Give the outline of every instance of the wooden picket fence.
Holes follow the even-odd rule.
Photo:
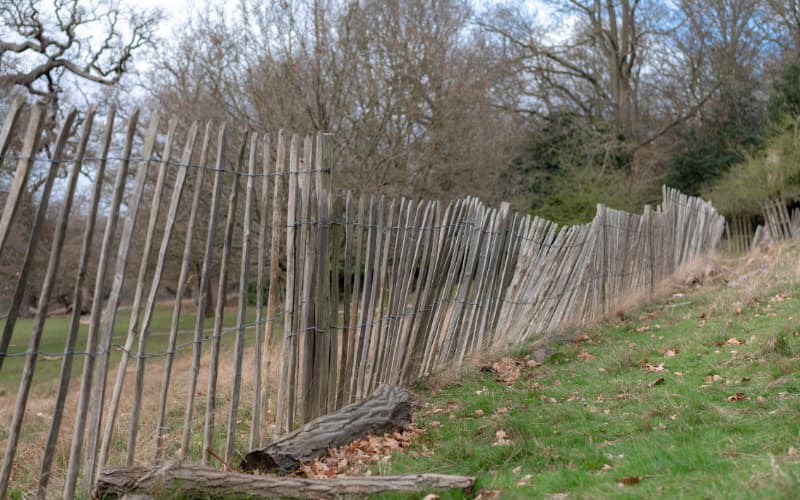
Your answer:
[[[402,384],[461,364],[478,353],[515,344],[561,326],[598,320],[631,295],[647,293],[681,266],[716,249],[726,223],[709,203],[664,187],[662,204],[636,215],[599,206],[592,223],[566,227],[469,198],[448,203],[336,193],[323,136],[232,134],[224,124],[183,127],[173,118],[166,126],[153,114],[139,144],[139,112],[133,112],[126,127],[118,127],[114,108],[104,114],[105,126],[96,130],[97,112],[69,113],[47,157],[40,142],[44,109],[16,106],[7,111],[0,134],[0,161],[3,168],[16,168],[0,219],[0,259],[11,234],[21,230],[17,215],[32,170],[44,178],[33,219],[25,229],[28,241],[0,340],[0,371],[9,358],[25,359],[8,429],[0,478],[0,496],[5,495],[18,468],[17,449],[32,431],[25,418],[38,361],[56,358],[62,362],[37,473],[36,495],[42,496],[55,477],[66,499],[90,490],[103,464],[161,461],[169,454],[208,464],[220,448],[223,461],[233,464],[240,452],[366,395],[382,383]],[[58,278],[74,283],[73,307],[63,351],[46,353],[40,349],[51,291]],[[70,268],[59,268],[81,170],[93,175],[89,208],[79,219],[85,223],[79,260]],[[32,330],[15,328],[37,251],[49,255]],[[153,321],[168,274],[172,279],[171,322],[166,350],[148,349]],[[85,334],[80,331],[82,289],[93,281],[95,294]],[[196,309],[184,306],[192,267],[201,262]],[[39,244],[51,201],[58,209],[50,244]],[[114,329],[121,308],[131,312],[125,335],[115,338]],[[227,294],[237,298],[234,326],[225,326]],[[179,327],[188,316],[194,326],[188,334]],[[12,342],[29,344],[25,350],[10,349]],[[82,372],[73,376],[74,362],[82,362]],[[255,305],[246,298],[255,284]],[[92,242],[103,231],[98,253]],[[189,369],[178,371],[174,366],[183,360]],[[215,301],[207,293],[216,281]]]
[[[762,207],[766,228],[771,240],[776,241],[790,240],[800,236],[795,234],[793,220],[788,211],[785,201],[779,197],[762,202]]]

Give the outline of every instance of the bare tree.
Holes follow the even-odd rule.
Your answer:
[[[88,81],[103,85],[114,85],[129,68],[135,52],[152,41],[153,34],[162,15],[157,11],[124,10],[117,2],[101,0],[83,2],[78,0],[5,0],[0,7],[0,89],[22,87],[31,95],[41,97],[55,105],[63,91],[62,82],[65,76],[70,75],[82,81]]]
[[[167,109],[197,110],[271,130],[283,127],[296,131],[321,130],[332,132],[337,184],[363,192],[445,197],[469,193],[490,197],[495,194],[497,173],[509,162],[521,129],[517,116],[501,104],[515,95],[509,82],[515,79],[496,41],[488,39],[474,24],[470,3],[465,0],[394,0],[383,2],[347,2],[339,0],[303,0],[292,2],[243,1],[235,18],[211,7],[189,22],[160,63],[152,94]]]

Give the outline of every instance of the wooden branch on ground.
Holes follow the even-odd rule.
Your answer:
[[[302,463],[310,461],[322,455],[330,448],[334,448],[347,444],[371,434],[383,433],[401,429],[411,422],[411,401],[408,393],[398,387],[383,384],[367,399],[344,407],[334,413],[320,417],[263,448],[254,450],[248,453],[240,465],[242,471],[268,471],[277,469],[284,472],[288,472],[296,468]]]
[[[93,497],[97,498],[120,497],[126,495],[145,494],[157,498],[167,495],[173,490],[189,497],[214,497],[247,496],[271,498],[278,497],[303,498],[329,498],[345,496],[361,496],[383,492],[415,492],[419,493],[443,489],[461,489],[470,495],[474,482],[473,477],[432,474],[416,474],[396,476],[344,477],[329,479],[309,479],[281,476],[262,476],[239,473],[231,473],[202,466],[184,464],[178,461],[172,461],[160,466],[151,467],[135,466],[107,466],[101,471]]]

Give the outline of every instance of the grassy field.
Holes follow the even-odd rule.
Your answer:
[[[756,257],[728,272],[731,278],[753,269],[766,269],[734,288],[722,281],[694,289],[672,289],[664,302],[627,311],[623,320],[574,332],[577,342],[549,343],[550,355],[541,365],[528,361],[530,353],[543,346],[529,345],[495,366],[496,370],[474,368],[446,384],[420,385],[416,424],[427,431],[406,454],[397,454],[388,465],[377,467],[377,473],[430,472],[475,475],[482,498],[654,498],[796,498],[800,485],[800,248],[795,247],[767,256]],[[442,493],[442,498],[462,498],[460,493]]]
[[[53,316],[46,321],[39,351],[46,354],[38,359],[34,380],[37,387],[43,390],[49,385],[55,388],[60,371],[61,361],[59,354],[63,352],[70,321],[70,316]],[[0,391],[13,394],[16,390],[26,357],[12,355],[27,351],[30,334],[34,322],[33,318],[24,318],[17,321],[11,343],[8,351],[13,357],[5,358],[0,377]],[[167,350],[173,307],[171,303],[165,303],[156,307],[151,324],[151,332],[148,343],[148,353],[162,353]],[[194,334],[194,305],[185,304],[181,315],[177,342],[180,356],[191,351],[191,344]],[[125,344],[131,313],[130,308],[122,308],[118,314],[114,329],[112,363],[116,364],[121,354],[120,347]],[[75,350],[79,352],[85,351],[85,343],[88,332],[88,316],[84,316]],[[224,316],[224,328],[229,329],[236,325],[236,311],[230,308]],[[73,367],[73,378],[79,377],[84,356],[76,356]],[[207,318],[205,324],[204,336],[210,335],[213,327],[213,318]],[[227,346],[236,335],[232,332],[223,337],[223,341]],[[250,308],[247,321],[252,322],[255,318],[255,311]],[[134,343],[133,352],[137,352],[138,338]],[[0,330],[6,322],[0,319]]]
[[[11,494],[24,498],[32,491],[38,478],[42,450],[51,422],[51,416],[62,358],[56,354],[63,352],[70,317],[53,316],[46,322],[34,379],[12,477]],[[164,303],[155,309],[147,353],[157,356],[148,361],[142,405],[142,416],[137,457],[141,460],[152,458],[154,433],[158,412],[159,394],[165,358],[161,356],[167,349],[173,304]],[[185,304],[179,327],[178,344],[168,402],[165,435],[166,456],[175,455],[183,427],[183,411],[187,395],[187,384],[191,370],[194,321],[194,306]],[[217,403],[219,407],[215,431],[217,447],[224,443],[225,420],[230,404],[230,385],[233,378],[236,312],[235,306],[225,310],[221,348]],[[56,454],[51,492],[60,491],[66,466],[84,356],[75,356],[66,413]],[[246,328],[246,348],[242,365],[244,374],[240,407],[237,446],[246,451],[246,439],[249,434],[253,387],[255,326]],[[130,425],[130,404],[135,377],[136,361],[130,360],[110,458],[115,463],[123,462],[127,449],[127,436]],[[199,463],[203,440],[203,420],[211,342],[204,342],[196,398],[195,415],[189,457]],[[0,374],[0,419],[11,419],[25,356],[7,358]],[[111,392],[117,373],[117,368],[130,320],[130,309],[122,309],[118,314],[114,332],[112,362],[107,380],[106,405],[110,402]],[[26,351],[33,320],[25,318],[17,323],[9,352],[18,353]],[[84,351],[88,324],[82,324],[76,351]],[[213,318],[206,318],[203,336],[207,340],[213,333]],[[0,446],[4,447],[7,429],[3,426],[0,430]],[[248,324],[255,320],[255,310],[250,306],[247,317]],[[279,336],[283,325],[280,320],[276,323],[275,334]],[[133,353],[138,349],[135,341]]]

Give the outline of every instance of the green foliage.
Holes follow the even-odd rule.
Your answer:
[[[796,124],[791,124],[784,127],[769,140],[764,148],[753,154],[747,155],[744,160],[730,168],[704,195],[710,199],[721,212],[729,214],[757,214],[761,212],[761,203],[768,199],[778,197],[791,199],[800,196],[800,139]]]
[[[763,104],[756,99],[753,85],[743,84],[739,87],[724,87],[696,125],[677,132],[675,140],[678,147],[670,162],[666,177],[667,184],[691,195],[698,195],[725,173],[731,166],[744,160],[747,152],[756,149],[761,143],[766,131],[767,122]]]
[[[591,221],[596,212],[597,203],[601,203],[609,207],[636,213],[641,210],[642,204],[630,190],[628,176],[620,170],[602,170],[589,168],[571,170],[549,177],[550,184],[548,196],[541,198],[532,210],[533,214],[561,224],[581,224]]]
[[[631,155],[628,145],[606,128],[587,125],[583,118],[571,113],[554,113],[540,126],[531,131],[529,140],[509,170],[503,183],[510,186],[513,192],[505,193],[506,197],[516,201],[516,205],[521,209],[561,224],[579,224],[589,222],[595,214],[597,204],[601,203],[614,208],[636,211],[641,210],[642,199],[631,192],[628,171]]]
[[[257,300],[257,284],[252,282],[248,284],[247,299],[247,305],[255,305]],[[265,287],[262,291],[262,302],[265,306],[267,304],[268,292],[268,288]]]
[[[786,116],[800,116],[800,61],[795,61],[784,66],[780,76],[773,84],[773,93],[769,104],[770,118],[775,122],[779,122],[785,119]]]

